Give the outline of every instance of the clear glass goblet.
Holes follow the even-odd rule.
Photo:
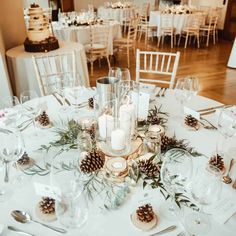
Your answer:
[[[169,219],[174,218],[175,200],[175,194],[180,193],[184,193],[188,189],[188,185],[192,178],[192,168],[193,170],[192,158],[191,154],[185,150],[178,148],[173,148],[165,153],[161,169],[161,179],[164,186],[170,196],[170,200],[168,204],[166,204],[169,211],[168,213],[169,215]]]
[[[56,214],[61,224],[68,228],[80,228],[87,222],[88,216],[88,210],[87,201],[83,193],[83,189],[82,178],[78,170],[79,166],[79,153],[74,151],[68,151],[60,154],[55,157],[52,163],[50,178],[52,187],[54,191],[56,203]]]
[[[0,191],[0,201],[4,201],[8,199],[11,195],[13,186],[11,186],[10,181],[11,177],[10,173],[10,163],[12,163],[21,157],[23,153],[23,142],[20,133],[15,130],[11,129],[11,132],[9,133],[0,132],[0,138],[1,142],[0,149],[0,160],[4,166],[5,167],[5,171],[4,172],[2,177],[1,175],[0,186],[1,184]]]
[[[222,173],[219,169],[214,166],[208,164],[207,166],[203,165],[198,168],[193,178],[191,183],[190,190],[192,196],[195,201],[198,202],[201,207],[202,208],[205,206],[213,204],[219,200],[221,192],[222,186]],[[185,222],[186,228],[190,233],[200,235],[208,233],[211,227],[211,223],[210,220],[209,215],[203,213],[205,212],[201,208],[199,212],[195,211],[185,216]]]

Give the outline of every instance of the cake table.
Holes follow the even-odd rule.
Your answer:
[[[77,70],[80,76],[81,80],[81,85],[89,86],[89,80],[87,64],[85,52],[83,45],[73,42],[67,42],[59,41],[60,48],[56,50],[45,53],[35,53],[25,52],[23,45],[18,46],[11,49],[6,52],[9,69],[10,76],[12,80],[13,84],[13,88],[14,88],[17,96],[20,96],[21,92],[28,90],[34,90],[41,95],[40,92],[39,87],[33,65],[32,56],[35,55],[43,55],[48,56],[59,53],[71,51],[75,51],[76,57],[76,62]]]

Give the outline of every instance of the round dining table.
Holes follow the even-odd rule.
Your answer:
[[[87,62],[84,46],[81,44],[73,42],[69,42],[59,41],[59,49],[47,52],[40,53],[36,53],[26,52],[23,45],[18,46],[8,50],[6,53],[9,69],[9,73],[13,83],[13,87],[18,98],[22,92],[28,90],[34,90],[40,95],[41,95],[33,64],[32,55],[46,56],[45,57],[62,53],[74,51],[76,55],[76,69],[81,79],[81,84],[85,86],[90,86]]]
[[[173,26],[175,29],[175,34],[180,34],[183,29],[186,25],[187,19],[193,15],[191,14],[167,14],[165,14],[170,16],[168,17],[173,17]],[[152,26],[156,26],[157,28],[157,37],[161,36],[161,19],[162,15],[161,11],[151,11],[150,13],[150,17],[149,24]],[[204,16],[203,19],[205,19]],[[203,24],[204,26],[204,21]]]
[[[76,236],[80,235],[87,236],[122,236],[120,235],[145,236],[150,235],[172,225],[178,226],[174,231],[166,233],[169,236],[176,236],[184,230],[183,217],[186,214],[183,208],[180,214],[173,222],[168,216],[168,209],[162,207],[165,206],[165,201],[162,195],[158,189],[142,188],[142,184],[138,184],[130,188],[132,189],[127,198],[119,208],[114,210],[109,210],[100,209],[103,200],[98,197],[89,203],[89,215],[87,223],[82,229],[68,229],[67,236]],[[162,106],[162,111],[167,112],[169,117],[165,130],[166,134],[170,136],[175,135],[177,139],[184,139],[202,155],[197,157],[192,157],[195,169],[201,163],[207,163],[209,158],[216,150],[216,146],[223,141],[223,137],[218,130],[212,130],[201,128],[196,131],[187,129],[182,123],[175,119],[176,115],[180,114],[180,105],[175,98],[173,90],[168,89],[164,97],[155,97],[155,100],[150,103],[149,107],[158,106]],[[33,218],[39,220],[35,212],[35,208],[41,197],[35,194],[34,183],[41,183],[50,185],[50,175],[40,176],[35,175],[26,180],[26,183],[15,188],[13,196],[5,202],[0,203],[0,224],[4,224],[5,228],[2,235],[7,236],[13,236],[13,232],[6,229],[6,225],[11,225],[32,234],[39,236],[47,235],[54,236],[60,235],[58,233],[35,223],[22,224],[16,221],[11,217],[10,212],[15,209],[27,211],[33,216]],[[34,134],[34,129],[30,126],[22,132],[25,144],[25,149],[30,157],[34,159],[38,165],[42,165],[48,157],[44,151],[38,150],[42,144],[46,145],[51,141],[55,141],[57,138],[55,130],[61,125],[61,120],[78,119],[89,116],[93,116],[93,110],[84,107],[74,114],[73,108],[69,107],[66,109],[71,109],[71,112],[61,112],[61,105],[52,95],[40,98],[42,103],[46,104],[48,114],[53,123],[53,127],[48,129],[42,129],[38,128],[36,137]],[[235,203],[231,207],[234,214],[236,211],[236,190],[232,188],[232,185],[223,185],[221,197],[219,201],[215,203],[210,217],[212,222],[212,226],[208,236],[231,236],[235,235],[236,229],[236,216],[232,214],[227,220],[221,218],[224,211],[217,211],[221,206],[222,202],[231,202]],[[134,212],[138,205],[144,202],[147,202],[152,204],[158,217],[158,223],[152,230],[145,232],[135,228],[130,219],[130,215]],[[195,96],[184,105],[194,110],[207,108],[222,105],[221,103],[201,96]],[[96,89],[86,88],[85,95],[79,99],[81,102],[85,101],[96,93]],[[217,126],[217,112],[204,117]],[[235,136],[228,141],[231,147],[235,147],[236,142]],[[236,154],[233,156],[224,159],[227,169],[231,157],[235,159]],[[58,221],[47,224],[59,227],[62,227]],[[233,168],[231,176],[235,181],[236,175],[236,169]],[[3,167],[2,169],[0,178],[3,178]]]
[[[58,22],[53,22],[53,27],[54,33],[58,39],[68,42],[77,42],[83,45],[89,44],[91,40],[90,30],[90,26],[64,26],[62,25]],[[108,26],[108,51],[109,55],[113,55],[113,40],[117,38],[121,38],[122,35],[120,23],[117,21],[109,21],[109,25],[103,24],[98,24],[92,27],[96,27],[99,31],[105,31],[105,27]]]
[[[113,8],[109,7],[107,8],[102,6],[98,8],[98,17],[100,17],[102,19],[113,19],[121,23],[123,23],[124,20],[132,18],[135,18],[136,13],[136,9],[135,7],[123,8]]]

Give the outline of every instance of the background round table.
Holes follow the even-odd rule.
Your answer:
[[[62,26],[57,22],[53,22],[53,28],[55,36],[61,40],[68,42],[77,42],[84,45],[90,43],[90,26]],[[116,21],[109,22],[108,48],[109,55],[113,55],[113,40],[117,38],[121,38],[122,35],[120,23]],[[93,26],[100,30],[104,30],[105,25],[95,25],[97,26]]]
[[[65,52],[75,51],[76,57],[76,62],[77,72],[79,73],[82,85],[86,86],[90,86],[89,79],[88,70],[86,57],[85,52],[83,45],[73,42],[67,42],[59,41],[60,48],[59,49],[44,53],[34,53],[26,52],[23,45],[18,46],[11,49],[6,52],[9,69],[10,76],[13,81],[13,86],[16,92],[16,96],[20,96],[21,92],[28,90],[35,90],[39,95],[40,93],[39,86],[34,69],[32,58],[33,55],[39,55],[39,56],[43,55],[48,56]]]
[[[119,8],[115,9],[111,8],[99,7],[98,10],[98,17],[99,17],[103,19],[113,19],[120,22],[121,23],[123,23],[123,19],[124,20],[128,18],[133,18],[135,17],[136,9],[135,7],[125,8]]]
[[[236,38],[235,38],[233,46],[231,52],[227,66],[232,68],[236,68]]]

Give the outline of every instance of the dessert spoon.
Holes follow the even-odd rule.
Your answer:
[[[68,232],[64,229],[48,225],[32,219],[28,213],[23,211],[15,210],[11,212],[12,217],[17,221],[21,223],[34,222],[42,225],[52,230],[62,233],[66,233]]]
[[[227,175],[223,176],[223,182],[227,184],[230,184],[232,182],[232,178],[229,176],[230,174],[230,172],[232,168],[234,163],[234,159],[231,159],[229,168],[227,174]]]

